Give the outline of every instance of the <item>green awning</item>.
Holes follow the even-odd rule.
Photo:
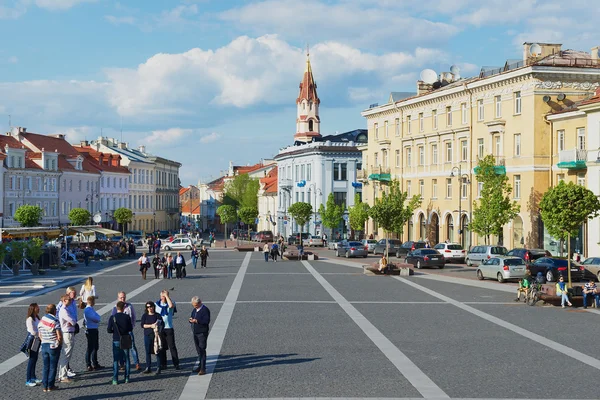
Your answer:
[[[379,180],[382,181],[391,181],[391,174],[387,173],[384,173],[379,175]]]
[[[494,170],[497,175],[506,175],[506,170],[505,166],[496,166],[495,165]],[[478,166],[474,168],[474,173],[477,174],[478,174],[480,168]]]
[[[580,161],[575,161],[559,162],[557,165],[558,168],[573,169],[585,169],[587,168],[586,161],[582,160],[578,160]]]
[[[368,177],[369,180],[379,180],[379,174],[370,174]]]

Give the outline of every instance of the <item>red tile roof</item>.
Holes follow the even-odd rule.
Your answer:
[[[84,157],[92,166],[94,168],[99,171],[111,172],[128,174],[130,173],[129,169],[119,164],[121,161],[121,156],[110,153],[103,153],[97,151],[90,146],[73,145],[80,155]],[[99,163],[101,159],[103,163]]]
[[[194,199],[194,201],[190,200],[187,200],[182,203],[181,204],[181,212],[185,214],[200,214],[200,204],[198,200]],[[192,207],[192,202],[193,204],[193,210]]]
[[[275,166],[267,175],[266,177],[260,179],[260,182],[265,194],[276,194],[278,190],[278,170]]]
[[[13,137],[8,135],[0,135],[0,151],[4,151],[5,146],[8,145],[9,148],[13,148],[20,149],[26,146]]]

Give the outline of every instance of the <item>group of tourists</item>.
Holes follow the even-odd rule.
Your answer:
[[[57,305],[51,304],[46,306],[44,315],[40,315],[40,306],[36,303],[30,304],[26,318],[27,337],[20,350],[29,356],[26,377],[26,386],[31,387],[41,385],[44,392],[57,390],[57,381],[64,384],[70,384],[77,375],[70,367],[70,363],[80,329],[85,331],[87,343],[85,354],[86,370],[90,372],[106,368],[98,363],[100,316],[94,308],[97,297],[93,280],[90,276],[82,287],[78,299],[74,287],[69,287]],[[147,301],[144,306],[144,311],[139,321],[144,332],[145,368],[141,373],[158,375],[167,368],[167,350],[169,350],[174,370],[180,370],[180,361],[175,341],[173,318],[178,309],[168,290],[161,290],[159,299],[155,301]],[[120,291],[107,324],[107,331],[111,336],[113,363],[112,385],[119,384],[119,371],[123,372],[124,383],[130,383],[132,364],[135,370],[141,371],[140,361],[133,331],[137,321],[135,309],[127,300],[126,292]],[[192,310],[189,321],[198,357],[197,367],[192,370],[200,375],[206,374],[206,350],[210,319],[210,311],[196,295],[191,300]],[[40,353],[43,361],[42,379],[37,379],[36,366]],[[78,308],[83,310],[83,328],[78,325]],[[152,355],[156,355],[156,363],[153,369]]]
[[[186,265],[186,261],[181,252],[177,252],[177,254],[165,253],[161,258],[159,253],[155,253],[152,259],[145,252],[138,260],[139,270],[143,280],[146,280],[147,271],[152,267],[154,272],[155,279],[172,279],[174,274],[176,279],[182,279],[187,276]],[[191,253],[191,258],[195,270],[197,267],[197,262],[200,257],[201,263],[201,268],[206,268],[209,255],[208,251],[204,245],[200,251],[194,246]]]

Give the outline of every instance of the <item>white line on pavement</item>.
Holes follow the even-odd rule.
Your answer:
[[[474,308],[444,295],[434,292],[430,289],[408,280],[397,276],[392,276],[397,280],[439,299],[447,302],[461,309],[522,336],[544,345],[550,348],[574,359],[581,362],[600,370],[600,361],[588,355],[554,341],[530,331],[496,317]]]
[[[423,397],[448,398],[450,397],[439,387],[402,352],[352,305],[306,261],[301,262],[307,269],[347,314],[392,363],[398,370],[419,392]]]
[[[207,346],[207,358],[206,375],[202,376],[194,375],[190,376],[179,398],[181,400],[190,400],[205,399],[207,394],[214,370],[219,358],[220,353],[224,340],[241,288],[252,254],[250,251],[246,255],[222,306],[209,334]],[[193,368],[197,368],[197,364]]]
[[[27,360],[26,355],[22,353],[18,353],[18,354],[5,361],[0,364],[0,377],[19,365],[23,362]],[[127,298],[130,299],[134,297],[138,294],[161,281],[159,280],[153,280],[132,291],[127,294]],[[114,303],[111,303],[98,310],[98,314],[102,315],[112,310]],[[111,271],[125,266],[131,264],[132,262],[116,267],[110,268]],[[92,276],[97,276],[105,272],[110,272],[109,270],[100,271]],[[83,322],[83,319],[81,319],[79,321],[80,327]]]

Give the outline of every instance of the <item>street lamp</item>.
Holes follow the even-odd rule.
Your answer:
[[[91,206],[92,207],[88,206],[88,209],[90,209],[90,225],[93,225],[93,218],[92,220],[94,213],[94,200],[97,199],[98,199],[98,194],[95,194],[94,196],[94,191],[92,186],[92,193],[87,195],[86,196],[85,200],[88,205],[91,201]]]
[[[459,193],[458,200],[459,198],[458,218],[458,222],[459,230],[458,228],[459,238],[459,243],[464,246],[463,239],[463,234],[462,211],[462,183],[470,184],[470,175],[462,172],[460,163],[458,166],[451,169],[450,177],[452,178],[455,176],[454,172],[457,171],[457,175],[455,175],[459,177]]]
[[[316,236],[316,231],[317,211],[317,195],[321,195],[322,197],[322,192],[320,188],[317,188],[315,183],[313,183],[309,185],[309,191],[314,193],[315,206],[313,209],[314,215],[313,219],[314,219],[313,223],[314,225],[314,233]],[[314,188],[311,191],[310,188]]]
[[[156,216],[156,212],[153,212],[153,232],[157,231],[156,230],[155,226]]]

